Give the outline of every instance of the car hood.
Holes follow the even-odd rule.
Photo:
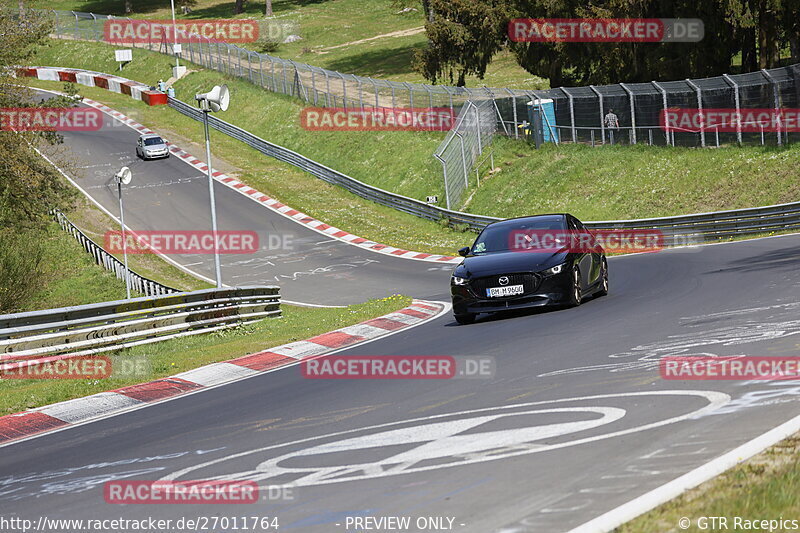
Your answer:
[[[468,277],[480,277],[498,274],[518,272],[537,272],[566,261],[567,252],[548,253],[518,252],[509,251],[483,255],[467,256],[458,269],[465,272]]]
[[[161,151],[167,149],[167,145],[162,143],[163,144],[148,145],[144,146],[145,150],[150,151]]]

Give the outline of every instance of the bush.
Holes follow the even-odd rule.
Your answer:
[[[36,237],[37,233],[32,231],[22,233],[0,232],[0,313],[10,313],[20,310],[39,288],[42,276],[43,247],[41,243]]]

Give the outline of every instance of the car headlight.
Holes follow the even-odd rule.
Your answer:
[[[542,274],[546,276],[554,275],[558,274],[562,272],[566,265],[566,263],[563,263],[550,268],[546,270],[542,271]]]
[[[462,285],[467,285],[469,279],[457,276],[452,276],[451,281],[452,284],[461,286]]]

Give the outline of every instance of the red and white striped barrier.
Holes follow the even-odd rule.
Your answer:
[[[447,310],[447,306],[438,302],[414,300],[411,305],[395,312],[302,341],[293,342],[256,353],[230,360],[211,364],[154,381],[121,388],[0,417],[0,445],[35,435],[118,413],[125,410],[169,399],[184,394],[219,385],[298,363],[309,357],[318,357],[330,352],[382,337],[432,320]]]
[[[32,77],[43,80],[69,82],[91,87],[103,88],[117,93],[129,95],[133,98],[144,102],[151,106],[167,104],[167,95],[163,92],[152,90],[147,85],[121,77],[78,69],[73,69],[57,67],[25,67],[17,69],[17,76]]]

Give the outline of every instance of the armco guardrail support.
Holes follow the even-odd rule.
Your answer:
[[[125,268],[123,263],[110,254],[102,247],[89,238],[60,211],[56,209],[51,212],[61,228],[71,234],[82,245],[86,252],[91,254],[97,264],[115,273],[116,277],[128,283],[137,291],[147,296],[156,296],[179,292],[178,290],[153,281]]]
[[[738,210],[648,219],[587,222],[586,226],[591,229],[660,229],[672,236],[699,238],[709,240],[735,235],[745,235],[800,228],[800,202],[787,204]],[[293,165],[329,183],[338,185],[363,198],[426,219],[436,221],[446,217],[452,225],[467,224],[474,232],[499,218],[461,212],[443,208],[373,187],[284,148],[268,142],[212,116],[209,123],[211,127],[247,144],[264,154]],[[196,120],[202,120],[197,109],[171,97],[168,105]]]
[[[137,345],[229,328],[267,318],[281,316],[278,286],[227,288],[211,289],[153,297],[148,297],[0,316],[0,362],[6,368],[34,363],[50,356],[74,357],[112,351]]]

